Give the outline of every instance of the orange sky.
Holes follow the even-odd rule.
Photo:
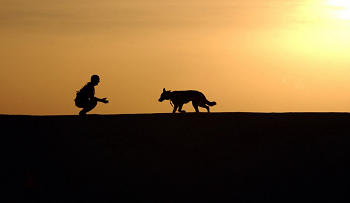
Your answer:
[[[338,0],[171,0],[164,1],[150,0],[15,0],[0,0],[0,83],[2,88],[0,114],[59,115],[79,113],[79,109],[74,106],[75,92],[88,82],[92,74],[100,74],[101,82],[96,88],[96,97],[107,97],[111,102],[106,105],[101,103],[90,113],[97,114],[151,113],[171,112],[172,108],[167,100],[161,104],[157,101],[164,87],[171,90],[195,89],[204,92],[209,101],[215,101],[219,104],[211,108],[213,112],[235,112],[239,111],[256,112],[327,111],[350,111],[350,37],[350,2]],[[194,112],[192,105],[186,104],[183,109],[189,112]]]

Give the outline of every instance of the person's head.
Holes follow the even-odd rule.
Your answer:
[[[95,85],[99,85],[98,84],[100,81],[100,79],[98,75],[92,75],[91,79],[91,83]]]

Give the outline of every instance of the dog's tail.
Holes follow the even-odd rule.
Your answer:
[[[214,100],[214,102],[211,102],[207,100],[206,103],[207,105],[212,106],[213,106],[217,104]]]

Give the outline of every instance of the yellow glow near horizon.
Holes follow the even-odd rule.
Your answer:
[[[350,1],[348,0],[330,0],[329,2],[328,0],[328,5],[332,6],[337,7],[337,10],[336,15],[338,18],[346,20],[350,20]]]

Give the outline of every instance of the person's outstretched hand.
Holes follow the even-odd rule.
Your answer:
[[[101,102],[105,103],[109,103],[110,102],[106,99],[108,98],[103,98]]]

